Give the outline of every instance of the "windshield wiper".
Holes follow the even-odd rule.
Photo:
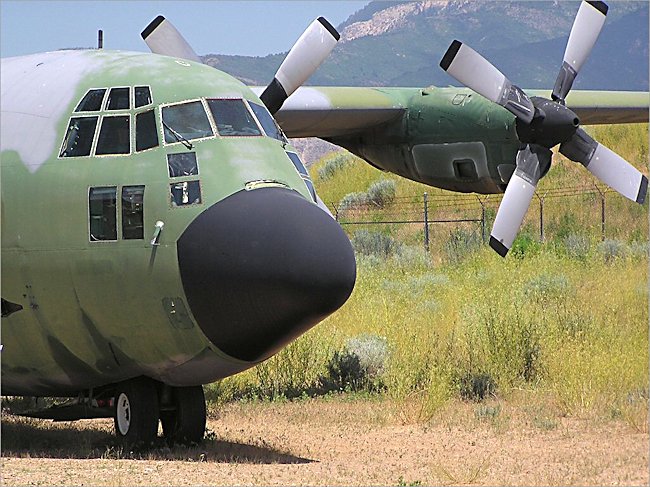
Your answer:
[[[175,137],[177,141],[183,143],[183,144],[187,149],[191,150],[194,146],[182,135],[169,126],[163,119],[162,123],[165,128],[170,131],[171,134]]]

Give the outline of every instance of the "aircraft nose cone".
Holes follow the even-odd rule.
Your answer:
[[[183,285],[191,311],[207,338],[227,355],[246,361],[258,361],[266,359],[344,304],[352,292],[356,277],[356,264],[351,244],[339,225],[327,214],[294,191],[278,188],[264,188],[251,191],[241,191],[210,207],[196,218],[178,240],[178,258]]]

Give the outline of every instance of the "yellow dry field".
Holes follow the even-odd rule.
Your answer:
[[[546,406],[510,405],[504,401],[479,404],[457,402],[425,423],[418,421],[418,408],[381,399],[348,399],[341,397],[288,402],[233,404],[225,406],[208,421],[208,440],[199,447],[170,449],[164,446],[147,453],[122,452],[115,445],[109,420],[56,423],[18,419],[5,415],[2,422],[2,485],[400,485],[443,485],[462,484],[507,485],[648,485],[648,441],[647,422],[640,425],[624,419],[609,420],[568,418],[552,415]]]

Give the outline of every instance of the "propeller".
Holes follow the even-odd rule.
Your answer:
[[[470,47],[454,39],[441,61],[440,66],[457,80],[486,98],[510,111],[516,118],[516,130],[521,146],[516,159],[516,168],[509,181],[495,220],[490,239],[490,246],[504,257],[512,246],[534,194],[538,182],[550,169],[552,153],[550,149],[559,144],[561,153],[572,161],[580,163],[596,177],[630,200],[643,204],[647,191],[648,179],[620,156],[590,137],[580,126],[580,121],[576,114],[565,106],[565,100],[579,71],[588,57],[603,27],[608,8],[603,1],[583,1],[576,16],[567,44],[562,65],[550,100],[542,97],[528,97],[522,89],[513,84],[493,65]]]
[[[340,38],[340,33],[323,17],[318,17],[307,28],[293,46],[278,69],[272,81],[266,88],[260,97],[272,115],[278,111],[289,96],[313,74],[329,55]],[[171,22],[160,15],[153,20],[141,33],[142,38],[153,53],[175,57],[197,62],[201,62],[200,58]]]
[[[171,22],[167,20],[160,14],[142,31],[141,36],[150,49],[152,53],[180,58],[200,63],[201,60],[189,44]]]
[[[260,98],[269,110],[271,114],[275,114],[281,107],[286,99],[312,75],[328,56],[340,38],[340,34],[336,30],[325,18],[319,17],[310,24],[291,49],[280,66],[272,81],[263,92]]]

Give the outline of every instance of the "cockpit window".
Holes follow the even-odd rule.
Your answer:
[[[304,165],[297,154],[292,152],[287,152],[287,154],[290,159],[299,173],[300,173],[300,175],[308,178],[310,177],[308,172]]]
[[[77,157],[88,156],[90,153],[97,123],[99,117],[95,116],[93,117],[75,117],[71,118],[64,142],[60,153],[60,157]]]
[[[143,112],[136,115],[136,151],[141,151],[158,146],[158,132],[156,126],[154,111],[152,109],[147,111]]]
[[[98,111],[101,109],[102,103],[106,90],[107,89],[92,89],[87,92],[78,105],[75,110],[75,112]]]
[[[173,143],[187,141],[195,139],[213,136],[213,132],[202,103],[199,100],[182,104],[167,106],[162,108],[162,121],[164,128],[164,137],[166,143]]]
[[[121,110],[126,109],[127,111],[130,107],[130,100],[129,93],[130,89],[127,87],[122,87],[118,88],[111,88],[107,102],[107,110]]]
[[[152,98],[150,88],[147,86],[135,86],[135,108],[137,108],[148,105],[152,103]]]
[[[250,101],[249,103],[253,111],[263,128],[267,136],[274,138],[283,142],[287,142],[287,141],[277,124],[266,108]]]
[[[99,155],[116,154],[129,154],[130,150],[130,130],[129,115],[124,116],[112,116],[103,118],[95,154]]]
[[[171,202],[172,206],[184,206],[201,203],[201,196],[200,181],[185,181],[170,184]]]
[[[196,153],[192,152],[185,153],[169,154],[167,156],[169,177],[171,178],[198,175],[198,164],[196,156]]]
[[[117,240],[117,187],[94,187],[89,190],[90,241]]]
[[[255,120],[247,108],[242,99],[209,99],[207,102],[216,123],[218,133],[222,136],[261,136],[262,134]]]

